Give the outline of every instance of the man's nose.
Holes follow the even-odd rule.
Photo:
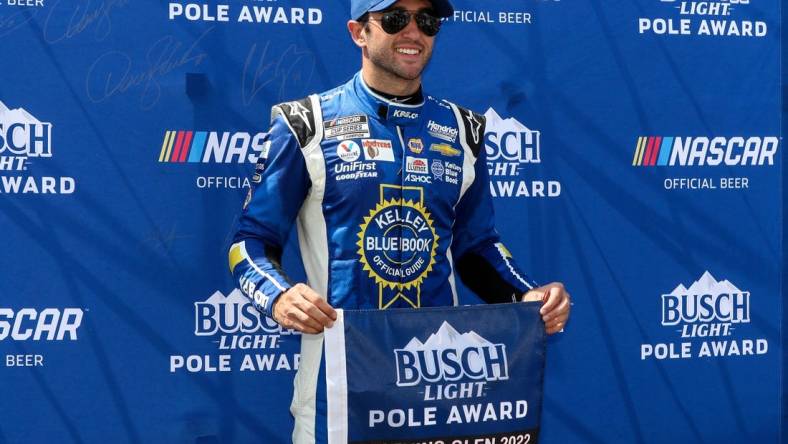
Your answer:
[[[415,17],[411,16],[409,23],[406,26],[401,32],[405,36],[410,37],[416,41],[420,36],[420,31],[416,23]]]

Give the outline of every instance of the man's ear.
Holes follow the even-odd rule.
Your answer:
[[[354,43],[361,48],[364,48],[366,45],[366,36],[364,30],[365,24],[359,22],[354,20],[349,20],[347,23],[347,28]]]

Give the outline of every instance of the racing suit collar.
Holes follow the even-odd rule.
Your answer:
[[[420,124],[424,101],[418,104],[409,105],[395,102],[373,92],[363,79],[360,70],[355,76],[353,80],[353,84],[355,92],[361,103],[371,115],[387,124],[402,126],[408,126]]]

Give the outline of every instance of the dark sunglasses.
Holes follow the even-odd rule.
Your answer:
[[[396,9],[381,13],[382,17],[374,19],[380,21],[382,29],[389,34],[395,34],[403,30],[410,22],[412,17],[414,17],[418,28],[426,35],[431,37],[436,35],[439,31],[442,23],[441,19],[432,14],[428,10],[424,10],[413,12],[400,9]]]

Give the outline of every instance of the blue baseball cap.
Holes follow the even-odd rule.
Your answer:
[[[375,12],[384,10],[394,4],[398,0],[351,0],[351,18],[355,20],[359,18],[368,12]],[[449,0],[430,0],[432,4],[432,8],[439,17],[448,17],[452,15],[454,11],[454,9]]]

